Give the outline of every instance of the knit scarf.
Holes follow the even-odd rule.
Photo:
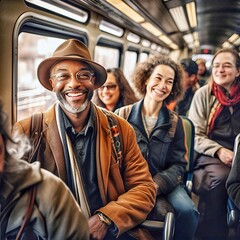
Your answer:
[[[217,100],[212,108],[209,116],[208,123],[207,135],[213,130],[215,121],[222,111],[224,107],[225,106],[230,107],[240,102],[240,87],[238,79],[233,85],[228,93],[225,89],[214,82],[213,83],[212,88],[212,92],[216,98]]]
[[[79,169],[77,162],[76,155],[76,151],[75,153],[74,148],[72,145],[71,141],[66,132],[65,129],[64,121],[62,121],[63,117],[63,114],[61,109],[58,103],[56,105],[56,116],[57,124],[64,152],[64,156],[67,175],[67,178],[68,186],[75,197],[76,200],[79,204],[84,215],[88,218],[90,217],[90,209],[88,203],[86,194],[83,185],[83,181],[81,173],[81,169]]]

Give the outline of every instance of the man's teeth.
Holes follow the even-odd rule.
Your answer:
[[[67,95],[70,97],[74,97],[83,95],[83,93],[68,93]]]

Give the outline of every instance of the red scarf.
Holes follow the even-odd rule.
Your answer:
[[[223,109],[224,106],[229,106],[227,107],[233,106],[238,103],[240,102],[240,85],[238,79],[235,84],[233,84],[229,92],[225,92],[227,91],[225,89],[214,82],[213,81],[212,89],[212,93],[214,94],[218,101],[216,102],[211,110],[211,111],[208,122],[208,130],[207,134],[213,130],[215,121]]]

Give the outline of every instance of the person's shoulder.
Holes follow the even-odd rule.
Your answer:
[[[209,83],[205,85],[196,90],[195,95],[197,96],[201,95],[199,96],[210,94],[211,92],[211,84]]]
[[[127,105],[117,109],[116,110],[114,113],[122,118],[127,119],[129,115],[131,112],[133,105],[134,104],[129,104],[131,105]]]
[[[42,175],[42,180],[43,184],[47,184],[45,185],[51,184],[53,186],[59,186],[59,184],[64,184],[65,186],[65,184],[60,178],[56,176],[52,173],[51,172],[46,170],[42,168],[41,167],[40,171]]]

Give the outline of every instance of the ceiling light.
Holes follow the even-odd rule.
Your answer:
[[[145,20],[142,16],[133,9],[131,7],[121,0],[105,0],[112,5],[124,14],[130,18],[134,21],[138,23],[144,22]]]
[[[230,44],[230,43],[226,41],[226,43],[225,41],[222,45],[223,48],[232,48],[232,44]]]
[[[191,34],[185,34],[187,35],[183,35],[183,37],[186,43],[189,44],[194,42],[193,35]]]
[[[188,3],[186,6],[188,15],[188,17],[190,24],[191,27],[194,28],[197,26],[197,20],[196,15],[195,2],[190,2],[192,3]]]
[[[175,50],[179,49],[178,48],[178,46],[174,43],[173,42],[169,44],[169,48],[170,47]]]
[[[230,42],[234,42],[238,39],[239,35],[235,33],[233,34],[232,35],[228,40]]]
[[[173,19],[175,22],[180,32],[181,31],[188,31],[189,29],[189,28],[186,17],[184,13],[183,7],[182,6],[178,6],[180,7],[177,7],[169,9],[170,13],[173,18]]]
[[[172,39],[171,41],[166,35],[163,35],[159,37],[160,40],[164,42],[164,43],[168,45],[172,43]]]
[[[199,40],[198,33],[199,32],[193,32],[193,36],[194,40]]]
[[[142,28],[143,27],[151,33],[156,36],[158,36],[162,35],[162,32],[157,28],[155,26],[148,22],[143,22],[145,23],[141,23]]]
[[[235,42],[234,40],[234,45],[239,46],[240,44],[240,38],[238,38]]]

